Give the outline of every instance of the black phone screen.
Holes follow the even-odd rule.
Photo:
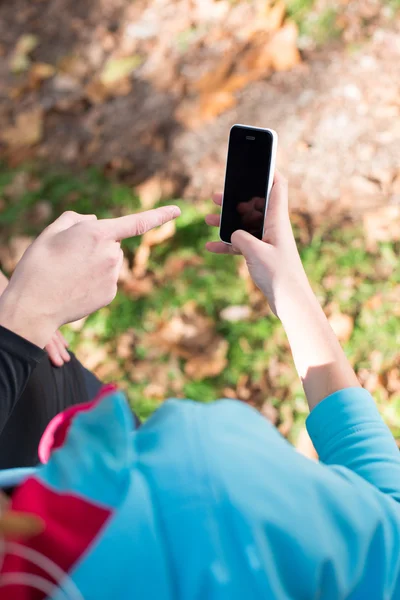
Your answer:
[[[228,150],[227,165],[221,222],[220,235],[223,242],[230,242],[232,233],[239,229],[247,231],[258,238],[262,239],[264,220],[272,154],[273,137],[269,131],[258,130],[239,126],[235,126],[231,129]]]

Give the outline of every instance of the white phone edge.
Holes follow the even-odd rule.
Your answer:
[[[263,219],[263,235],[265,228],[265,219],[269,201],[269,199],[274,179],[278,141],[278,135],[275,130],[268,128],[255,127],[241,124],[233,124],[229,131],[227,155],[228,156],[230,133],[234,127],[244,127],[251,130],[258,131],[268,131],[272,136],[272,145],[270,166],[268,186],[266,197],[266,201]],[[233,245],[229,242],[227,242],[221,238],[221,224],[219,230],[219,240],[228,245]],[[228,161],[227,160],[226,165],[223,190],[225,189]],[[221,212],[221,217],[222,214],[224,198],[224,194],[222,195]]]

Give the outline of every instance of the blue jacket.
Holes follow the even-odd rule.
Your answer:
[[[113,393],[91,411],[77,415],[63,447],[53,453],[48,464],[39,468],[34,476],[58,493],[73,493],[112,510],[112,516],[88,549],[68,575],[85,600],[224,600],[265,599],[286,600],[379,600],[400,598],[400,456],[393,437],[382,420],[369,393],[353,387],[336,393],[322,401],[308,417],[307,426],[321,461],[312,461],[301,455],[256,411],[236,401],[223,400],[207,405],[175,400],[168,401],[138,430],[134,432],[129,408],[120,393]],[[60,590],[52,596],[57,600],[65,597]]]

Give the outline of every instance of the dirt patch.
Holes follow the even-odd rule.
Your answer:
[[[314,55],[307,62],[290,73],[275,74],[267,81],[255,82],[241,92],[237,106],[197,132],[184,132],[175,143],[175,151],[181,155],[186,169],[192,174],[189,193],[194,195],[207,193],[221,186],[228,128],[235,122],[274,127],[279,133],[279,167],[288,175],[293,192],[292,199],[294,204],[308,210],[321,211],[349,208],[357,210],[387,202],[400,203],[400,197],[395,183],[400,171],[400,80],[399,76],[400,52],[400,37],[397,31],[378,30],[371,41],[352,54],[342,47]]]
[[[381,24],[378,2],[363,3],[370,12],[369,38],[358,45],[330,44],[321,51],[307,51],[300,64],[296,26],[287,20],[283,2],[228,3],[224,1],[166,0],[129,2],[125,0],[42,0],[34,2],[18,0],[11,5],[4,2],[0,9],[0,88],[1,156],[14,163],[33,158],[78,169],[94,163],[133,185],[144,185],[146,190],[161,189],[170,196],[204,197],[222,186],[228,130],[235,121],[277,129],[280,141],[278,166],[290,177],[293,206],[312,212],[351,210],[359,211],[386,203],[400,204],[399,187],[400,125],[400,29],[398,20]],[[15,56],[28,33],[32,48],[21,56]],[[32,114],[37,121],[27,127]]]

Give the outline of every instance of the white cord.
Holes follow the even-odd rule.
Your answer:
[[[22,545],[16,542],[5,541],[0,538],[0,555],[6,552],[13,555],[18,556],[35,565],[42,569],[45,573],[51,576],[56,583],[52,586],[54,592],[54,585],[58,585],[62,591],[67,597],[67,600],[84,600],[83,596],[69,575],[52,560],[33,549]],[[6,574],[1,577],[0,584],[2,588],[4,578],[11,574]],[[31,577],[31,574],[20,573],[15,575]]]

